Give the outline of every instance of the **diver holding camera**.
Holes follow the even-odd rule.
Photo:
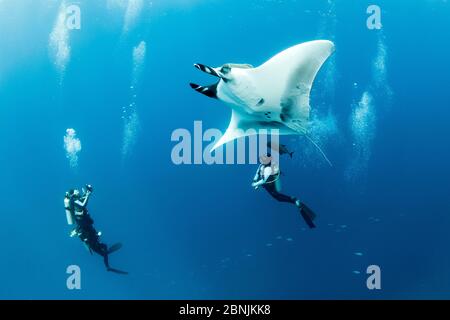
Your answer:
[[[94,252],[98,254],[104,258],[104,263],[108,271],[123,274],[127,274],[126,272],[111,268],[109,265],[109,254],[113,253],[121,248],[121,244],[118,243],[108,248],[106,244],[100,242],[101,232],[98,232],[94,227],[94,222],[89,213],[87,207],[88,202],[93,191],[93,187],[91,185],[87,185],[82,189],[82,193],[76,189],[72,189],[66,193],[64,200],[67,221],[69,225],[75,225],[75,228],[70,232],[70,237],[74,237],[76,236],[80,238],[91,254]]]

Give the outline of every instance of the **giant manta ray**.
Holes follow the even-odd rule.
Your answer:
[[[193,65],[202,71],[219,78],[218,83],[208,86],[202,86],[191,83],[193,89],[209,97],[218,99],[229,105],[232,110],[231,120],[226,132],[214,146],[211,151],[235,139],[256,134],[261,129],[278,129],[280,135],[307,135],[310,112],[310,93],[314,79],[321,67],[334,51],[334,44],[326,40],[317,40],[296,45],[279,53],[259,67],[254,67],[248,64],[235,64],[229,63],[217,68],[213,68],[200,64]]]

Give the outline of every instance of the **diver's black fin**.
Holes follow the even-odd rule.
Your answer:
[[[307,224],[310,228],[316,228],[315,223],[314,225],[313,221],[316,217],[316,214],[309,208],[304,204],[302,203],[300,208],[300,212],[303,218]]]
[[[125,271],[122,271],[117,269],[111,268],[107,268],[107,271],[123,275],[128,275],[129,273]]]
[[[311,217],[312,221],[313,220],[315,219],[317,215],[307,206],[303,203],[301,205],[302,210],[304,210],[307,215]]]
[[[117,243],[115,244],[110,247],[109,248],[107,252],[109,254],[110,254],[121,249],[122,245],[121,243]]]
[[[291,159],[293,158],[293,156],[294,152],[290,152],[289,154]]]
[[[311,229],[316,228],[316,227],[311,218],[306,214],[305,213],[302,209],[301,211],[301,214],[306,223]]]

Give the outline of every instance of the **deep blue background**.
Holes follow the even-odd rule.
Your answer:
[[[62,83],[49,54],[48,40],[58,12],[60,1],[0,0],[0,219],[1,227],[0,298],[131,298],[450,298],[450,234],[449,177],[450,143],[448,74],[449,70],[449,4],[445,1],[377,1],[383,10],[383,30],[387,52],[387,79],[393,91],[392,101],[375,100],[376,123],[367,170],[350,181],[345,173],[352,159],[351,109],[366,88],[373,88],[373,64],[380,32],[366,29],[366,8],[372,1],[282,1],[245,0],[241,1],[155,1],[146,3],[135,25],[126,35],[122,34],[124,7],[108,7],[105,1],[79,1],[82,12],[82,30],[70,32],[71,56]],[[305,153],[307,142],[293,137],[283,138],[298,154],[293,162],[283,159],[283,189],[298,196],[318,212],[317,230],[309,231],[293,207],[274,202],[268,195],[249,187],[256,166],[174,166],[171,161],[171,132],[178,128],[193,129],[193,120],[202,120],[204,128],[226,128],[231,114],[227,106],[192,92],[189,81],[206,84],[213,80],[192,67],[195,62],[216,66],[230,61],[258,65],[286,47],[321,37],[336,41],[334,61],[325,65],[318,78],[312,94],[312,106],[325,115],[330,109],[338,129],[323,146],[335,166],[328,168],[317,153]],[[91,182],[96,189],[89,207],[106,243],[123,242],[123,249],[111,257],[113,265],[131,272],[125,277],[105,272],[100,257],[91,257],[78,240],[69,238],[62,202],[66,189]],[[141,126],[132,154],[123,160],[121,153],[123,128],[122,107],[130,102],[133,48],[143,39],[147,44],[147,58],[137,91],[137,105]],[[70,169],[63,147],[63,135],[68,127],[76,128],[83,145],[77,170]],[[66,266],[77,263],[82,269],[82,291],[69,291],[66,287]],[[367,291],[365,269],[372,263],[382,268],[382,291]],[[327,95],[324,76],[334,63],[335,96]]]

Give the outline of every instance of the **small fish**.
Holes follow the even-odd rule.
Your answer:
[[[271,247],[274,245],[271,243],[267,243],[266,245],[267,247]]]
[[[355,252],[354,255],[359,256],[363,256],[363,253],[361,252]]]
[[[269,141],[267,144],[267,147],[272,150],[277,152],[281,155],[288,154],[290,157],[292,159],[294,152],[291,152],[286,145],[282,144],[278,144],[274,142]]]
[[[291,238],[286,238],[286,241],[291,242],[294,240]]]
[[[355,273],[354,274],[358,275],[362,272],[355,270],[351,272]]]

